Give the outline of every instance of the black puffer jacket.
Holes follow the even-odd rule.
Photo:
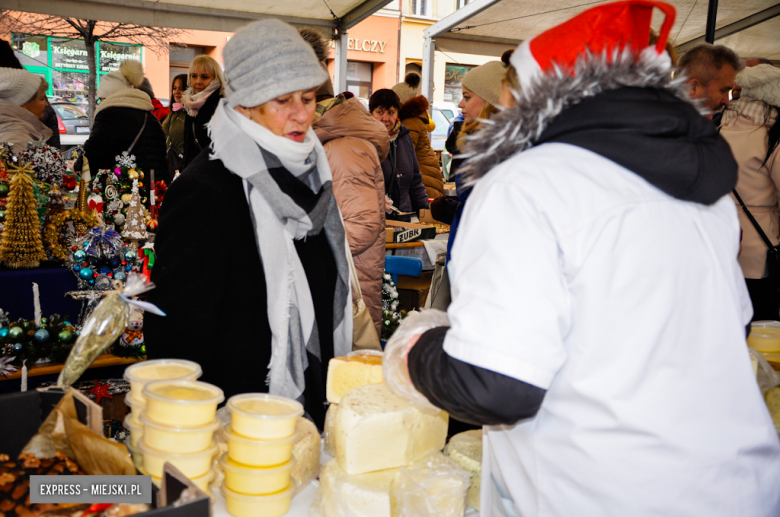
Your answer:
[[[428,198],[421,174],[413,141],[409,135],[410,131],[407,127],[401,125],[399,133],[395,141],[391,142],[388,156],[381,164],[383,169],[386,194],[392,199],[394,206],[402,212],[408,212],[420,210],[428,207]],[[395,214],[388,214],[387,218],[404,221],[410,221],[410,216],[399,216]]]
[[[206,125],[212,117],[222,97],[219,91],[214,91],[207,99],[202,107],[198,112],[197,117],[192,117],[188,114],[185,119],[184,140],[184,157],[182,168],[186,168],[202,150],[209,147],[211,142]]]
[[[89,165],[93,175],[100,169],[114,169],[117,163],[116,156],[129,149],[140,132],[141,134],[130,153],[136,157],[136,164],[145,174],[145,179],[149,179],[150,170],[154,169],[156,178],[167,178],[167,168],[165,136],[158,120],[151,112],[136,108],[118,105],[112,101],[112,105],[100,110],[97,115],[89,138],[84,145],[85,154],[89,160]],[[140,190],[142,197],[148,196],[148,181],[142,181],[143,185]],[[140,131],[146,118],[146,123],[142,132]],[[110,97],[103,102],[110,102]]]

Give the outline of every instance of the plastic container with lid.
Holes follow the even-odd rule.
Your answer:
[[[767,354],[775,354],[780,353],[780,321],[754,321],[751,326],[751,331],[747,340],[749,346],[759,352]]]
[[[125,403],[131,411],[126,417],[126,421],[131,422],[135,426],[139,427],[143,425],[140,421],[140,414],[145,410],[146,406],[146,402],[139,402],[131,397],[128,393],[125,397]]]
[[[207,494],[211,496],[211,491],[209,486],[213,480],[215,476],[215,471],[208,471],[205,475],[195,478],[189,478],[192,482]],[[151,476],[152,482],[157,488],[161,487],[162,477]],[[139,468],[139,472],[144,475],[149,475],[143,468]]]
[[[143,467],[143,453],[137,447],[133,447],[132,443],[126,442],[125,444],[129,451],[135,467],[137,469],[140,471]]]
[[[277,493],[265,495],[247,495],[238,493],[231,490],[223,484],[222,489],[222,493],[226,500],[226,507],[228,512],[235,517],[280,517],[289,511],[293,492],[292,485]]]
[[[303,407],[299,402],[284,397],[260,393],[250,393],[233,396],[229,399],[226,406],[231,413],[233,432],[244,437],[265,440],[271,440],[290,437],[294,432],[298,417],[303,414]]]
[[[225,454],[220,459],[220,465],[224,472],[226,485],[231,491],[247,495],[264,495],[279,492],[290,485],[291,479],[292,460],[280,465],[272,467],[254,467],[240,464],[231,459]]]
[[[259,440],[246,438],[235,434],[229,426],[224,432],[227,439],[227,448],[229,458],[236,462],[249,466],[258,467],[267,467],[279,465],[286,463],[291,459],[295,435],[276,440]]]
[[[131,390],[129,396],[133,397],[138,401],[145,401],[145,396],[143,393],[143,389],[146,384],[153,381],[164,380],[197,380],[202,374],[202,370],[199,364],[191,361],[179,359],[159,359],[140,362],[132,365],[126,368],[124,374],[124,379],[130,383]]]
[[[134,448],[138,449],[138,443],[144,432],[143,425],[138,425],[133,417],[132,413],[126,416],[123,423],[124,427],[130,432],[129,436],[128,441]]]
[[[145,442],[145,436],[139,443],[139,448],[143,455],[143,462],[144,470],[150,475],[161,478],[162,477],[164,462],[170,462],[186,476],[192,479],[202,476],[211,470],[212,460],[217,451],[215,442],[207,449],[201,452],[182,454],[177,454],[158,451],[149,447]]]
[[[157,451],[175,453],[191,453],[203,451],[212,445],[214,432],[218,429],[219,423],[215,420],[205,426],[195,427],[175,427],[157,423],[142,414],[140,420],[143,425],[143,434],[147,445]]]
[[[224,400],[224,395],[221,389],[208,383],[197,381],[179,380],[173,381],[165,380],[148,383],[144,388],[144,393],[147,403],[145,414],[147,418],[157,423],[177,427],[201,427],[211,423],[215,420],[216,406]]]

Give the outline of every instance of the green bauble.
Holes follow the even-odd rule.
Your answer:
[[[4,222],[6,217],[6,214],[5,210],[0,210],[0,222]]]
[[[10,188],[8,184],[6,183],[0,183],[0,198],[5,198],[9,194]]]
[[[145,345],[141,345],[139,349],[141,353],[141,354],[146,355],[146,347]]]
[[[58,334],[58,338],[61,342],[65,343],[69,343],[73,338],[73,334],[69,331],[67,330],[63,330]]]
[[[44,317],[41,318],[41,323],[42,325],[46,325],[48,322],[48,318]]]
[[[22,328],[27,329],[29,329],[31,326],[29,321],[25,321],[21,323]]]
[[[15,339],[14,340],[19,338],[24,334],[24,330],[20,327],[16,326],[9,328],[9,332],[8,335],[11,339]]]

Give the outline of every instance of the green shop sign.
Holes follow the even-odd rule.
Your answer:
[[[25,42],[22,46],[22,53],[26,55],[31,58],[37,58],[40,54],[40,47],[37,43],[33,42]]]

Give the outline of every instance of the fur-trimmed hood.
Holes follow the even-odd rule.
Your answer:
[[[399,119],[404,120],[409,118],[418,117],[423,118],[427,120],[427,112],[429,108],[429,101],[422,95],[417,95],[402,105],[399,111]]]
[[[701,115],[705,111],[689,98],[683,73],[672,77],[669,62],[644,53],[636,63],[633,54],[625,52],[608,61],[605,56],[586,55],[578,61],[573,74],[559,69],[541,76],[524,92],[514,92],[518,107],[502,111],[466,140],[462,156],[468,159],[461,171],[466,184],[472,185],[497,165],[521,151],[546,142],[563,142],[588,149],[634,172],[665,192],[677,198],[708,204],[714,203],[734,187],[737,177],[737,167],[727,143],[718,134],[713,124]]]

